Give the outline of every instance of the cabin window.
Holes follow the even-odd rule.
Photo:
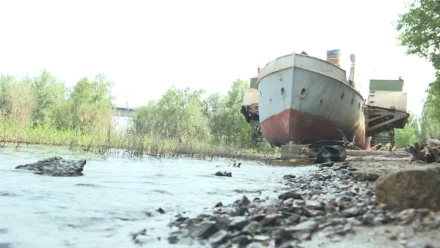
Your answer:
[[[353,105],[354,101],[353,97],[351,100],[351,104]]]
[[[304,97],[306,93],[306,89],[304,87],[301,91],[301,96]]]
[[[343,92],[340,97],[342,99],[343,99],[345,95],[344,92]]]
[[[319,103],[322,104],[323,102],[322,98]]]

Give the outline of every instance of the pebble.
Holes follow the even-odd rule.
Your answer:
[[[390,224],[396,225],[400,224],[405,225],[412,224],[415,232],[431,230],[440,228],[440,213],[435,213],[426,209],[409,209],[398,212],[389,210],[389,206],[376,203],[375,184],[369,183],[377,178],[377,174],[361,173],[351,168],[347,162],[343,164],[331,162],[319,165],[320,169],[302,176],[288,175],[283,177],[287,190],[276,198],[261,196],[251,201],[245,196],[230,204],[218,203],[212,214],[200,215],[196,218],[191,219],[181,216],[176,216],[177,220],[169,224],[176,227],[178,231],[174,231],[169,235],[168,242],[173,243],[178,243],[180,239],[188,234],[197,239],[206,240],[213,247],[266,247],[272,244],[276,247],[296,247],[300,243],[313,238],[316,233],[321,233],[337,242],[344,236],[355,231],[354,226],[372,226]],[[388,239],[407,244],[407,238],[398,234],[386,233]]]

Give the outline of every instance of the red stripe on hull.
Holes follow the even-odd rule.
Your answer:
[[[363,149],[367,149],[369,141],[366,136],[365,129],[365,124],[361,120],[357,123],[354,123],[350,126],[337,126],[327,119],[294,109],[289,109],[268,118],[261,123],[262,132],[264,137],[271,143],[275,145],[280,145],[292,141],[305,144],[323,140],[334,140],[341,141],[342,137],[338,129],[343,131],[349,141],[353,141],[353,135],[356,135],[356,145]]]

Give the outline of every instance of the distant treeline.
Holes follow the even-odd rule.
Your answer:
[[[112,131],[110,118],[115,107],[112,103],[111,89],[113,82],[100,73],[93,80],[85,77],[69,88],[44,69],[38,77],[32,78],[28,77],[18,80],[12,76],[0,75],[0,126],[0,140],[11,140],[11,135],[27,136],[18,129],[26,129],[28,133],[33,133],[36,129],[53,130],[57,132],[73,132],[77,134],[92,135],[100,133],[100,138],[104,139],[106,135],[110,137]],[[126,135],[133,134],[144,137],[150,137],[154,136],[166,140],[173,140],[179,142],[202,142],[208,145],[216,145],[223,144],[234,147],[247,148],[252,148],[253,144],[251,140],[251,128],[240,112],[242,99],[245,90],[249,87],[247,82],[237,79],[231,86],[226,96],[216,93],[209,95],[203,90],[178,89],[173,87],[166,91],[158,101],[150,101],[146,105],[135,110],[132,124]],[[40,141],[29,141],[34,144]],[[15,129],[11,133],[9,129]]]

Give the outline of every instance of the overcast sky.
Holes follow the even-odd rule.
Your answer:
[[[404,47],[398,47],[397,34],[393,25],[399,13],[405,12],[405,1],[399,0],[378,1],[340,0],[238,1],[196,1],[192,0],[178,1],[108,1],[41,1],[0,0],[0,29],[2,33],[0,40],[0,73],[21,76],[27,73],[32,77],[37,76],[41,70],[46,69],[70,86],[85,76],[92,77],[98,73],[103,73],[115,82],[114,90],[117,105],[125,105],[128,95],[130,107],[142,105],[153,99],[157,99],[169,88],[174,85],[179,88],[204,89],[209,93],[216,92],[226,93],[233,81],[237,79],[247,80],[257,74],[257,68],[278,57],[289,53],[305,51],[310,55],[325,59],[327,49],[342,49],[342,67],[349,73],[349,55],[354,52],[357,57],[357,74],[355,80],[361,87],[361,93],[367,97],[369,79],[397,79],[400,75],[405,81],[404,90],[409,91],[408,109],[418,113],[422,105],[422,99],[428,83],[434,80],[434,71],[430,63],[414,56],[406,56]]]

